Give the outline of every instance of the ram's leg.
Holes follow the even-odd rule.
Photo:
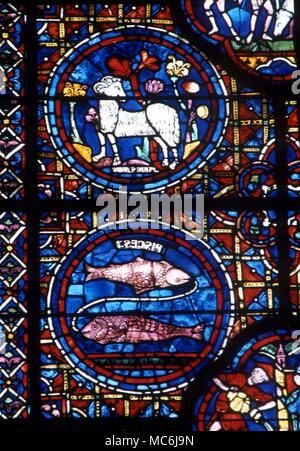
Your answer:
[[[93,162],[99,162],[100,160],[101,159],[105,157],[106,153],[106,148],[105,144],[106,142],[105,137],[102,133],[98,131],[97,133],[97,137],[98,136],[101,148],[101,150],[99,154],[94,156],[93,158]]]
[[[112,148],[113,153],[114,155],[113,166],[117,166],[121,164],[121,159],[120,161],[119,153],[115,138],[113,134],[109,134],[107,135]]]
[[[156,136],[154,139],[160,146],[162,150],[164,158],[162,162],[162,166],[164,166],[164,167],[169,165],[168,152],[168,148],[166,144],[160,137]]]
[[[173,162],[169,166],[171,170],[174,170],[177,166],[179,162],[178,159],[178,153],[177,148],[172,148],[172,150],[174,158]]]

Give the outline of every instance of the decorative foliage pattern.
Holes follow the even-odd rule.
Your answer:
[[[4,200],[13,199],[20,199],[24,197],[23,179],[24,177],[25,164],[24,121],[24,109],[20,104],[14,101],[4,102],[0,101],[0,199]]]
[[[27,373],[27,322],[26,315],[27,265],[25,215],[19,213],[3,212],[0,215],[0,291],[1,295],[0,310],[0,418],[6,419],[8,418],[27,417],[27,403],[28,380]]]
[[[1,34],[0,57],[0,95],[6,94],[13,97],[18,97],[24,95],[24,55],[23,32],[24,16],[21,8],[17,8],[9,3],[1,3],[0,8],[0,28]]]
[[[24,86],[24,53],[23,34],[24,16],[21,8],[18,9],[9,3],[5,4],[3,2],[0,6],[0,31],[1,35],[0,48],[0,199],[4,200],[11,199],[20,199],[24,197],[23,184],[25,161],[24,126],[24,110],[22,105],[18,99],[25,95]]]
[[[28,394],[27,355],[27,319],[20,317],[0,314],[0,341],[1,345],[0,364],[0,418],[5,419],[26,418],[28,414],[28,408],[27,404]]]
[[[24,315],[26,312],[26,298],[25,294],[26,290],[27,269],[26,240],[25,216],[17,213],[2,213],[0,215],[0,290],[1,294],[0,313],[18,314]]]

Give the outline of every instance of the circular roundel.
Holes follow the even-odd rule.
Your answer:
[[[70,365],[89,380],[114,390],[134,392],[159,392],[184,386],[211,360],[221,353],[232,328],[233,291],[231,282],[225,268],[216,253],[201,241],[188,241],[184,233],[176,229],[136,230],[115,230],[101,230],[91,233],[77,244],[64,259],[53,277],[47,301],[51,334],[57,345]]]
[[[300,179],[300,163],[299,161],[295,161],[290,163],[288,167],[289,173],[288,186],[290,194],[294,197],[299,197],[300,187],[299,183]]]
[[[237,186],[237,190],[241,196],[252,197],[264,197],[269,196],[273,194],[276,195],[276,182],[274,169],[269,163],[263,162],[255,162],[248,165],[242,169],[238,174]]]
[[[293,73],[296,69],[296,58],[293,39],[293,24],[294,6],[292,1],[280,0],[245,0],[238,2],[217,2],[209,0],[181,0],[181,4],[184,10],[187,21],[192,30],[212,44],[220,46],[228,55],[232,61],[250,74],[272,82],[291,82]]]
[[[274,245],[276,242],[276,214],[271,211],[264,211],[262,212],[246,212],[241,215],[238,221],[239,234],[241,238],[250,244],[255,247],[268,247]]]
[[[198,431],[277,431],[299,430],[294,414],[297,410],[299,403],[300,370],[299,341],[291,329],[278,329],[273,331],[263,333],[248,341],[231,360],[227,369],[213,378],[208,382],[203,395],[198,398],[194,411],[194,421],[193,430]],[[266,407],[260,410],[256,410],[262,406]]]
[[[47,127],[53,143],[63,161],[75,172],[94,185],[115,191],[125,186],[132,192],[145,192],[158,191],[175,184],[192,174],[210,158],[221,141],[228,121],[228,109],[227,92],[220,74],[208,59],[187,42],[174,34],[143,27],[128,27],[97,35],[81,42],[64,55],[51,74],[47,88],[48,100],[44,102]]]

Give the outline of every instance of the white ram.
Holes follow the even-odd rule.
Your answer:
[[[122,101],[125,101],[126,94],[122,85],[121,79],[111,76],[105,76],[93,86],[96,94],[109,97],[109,99],[100,99],[98,105],[98,111],[99,121],[98,134],[101,146],[101,150],[99,154],[94,157],[93,161],[97,162],[106,155],[106,136],[110,143],[114,154],[113,166],[121,164],[118,149],[116,142],[116,138],[138,137],[151,137],[158,143],[162,150],[164,157],[162,163],[163,166],[169,166],[173,171],[178,163],[178,147],[180,140],[180,130],[179,117],[177,111],[173,108],[163,103],[153,103],[145,106],[144,110],[135,112],[126,110],[120,107],[120,104],[114,98],[120,97]],[[174,156],[173,163],[169,164],[168,152],[170,148]]]

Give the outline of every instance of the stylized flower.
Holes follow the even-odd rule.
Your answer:
[[[106,64],[107,68],[112,75],[123,78],[127,79],[130,83],[135,96],[140,97],[142,96],[140,89],[140,81],[138,75],[141,71],[146,70],[155,72],[159,70],[161,65],[159,59],[153,56],[149,55],[145,49],[140,52],[140,64],[136,67],[133,63],[134,59],[133,55],[130,55],[130,58],[123,58],[118,56],[114,56],[110,57],[106,60]],[[144,105],[145,102],[139,98],[138,102]]]
[[[39,184],[38,187],[39,190],[45,194],[45,196],[50,197],[52,197],[53,194],[51,190],[51,186],[47,184]]]
[[[140,71],[144,69],[147,69],[155,72],[156,71],[160,70],[160,63],[158,59],[158,58],[149,55],[147,51],[143,50],[141,52],[141,62],[138,67],[137,70]]]
[[[60,412],[56,407],[56,405],[45,404],[42,406],[42,410],[46,412],[50,415],[54,417],[60,417]]]
[[[67,82],[63,91],[63,95],[66,97],[82,97],[86,95],[86,92],[88,88],[86,85],[83,85],[76,83]]]
[[[98,123],[99,119],[99,117],[95,108],[90,108],[88,111],[87,115],[85,116],[85,120],[89,123]]]
[[[145,90],[150,94],[156,94],[164,90],[164,86],[163,82],[157,79],[150,79],[152,80],[148,80],[145,85]]]
[[[172,61],[166,65],[166,70],[168,75],[172,77],[178,77],[182,78],[188,76],[190,71],[191,65],[190,63],[187,63],[181,60],[176,60],[176,58],[172,55],[168,55],[168,59]]]
[[[187,93],[191,94],[195,94],[199,92],[200,91],[200,87],[199,84],[193,81],[187,81],[182,84],[182,87]]]
[[[127,78],[131,76],[132,75],[132,71],[131,64],[130,60],[126,58],[112,57],[107,59],[106,64],[111,74],[117,77],[123,77]]]

